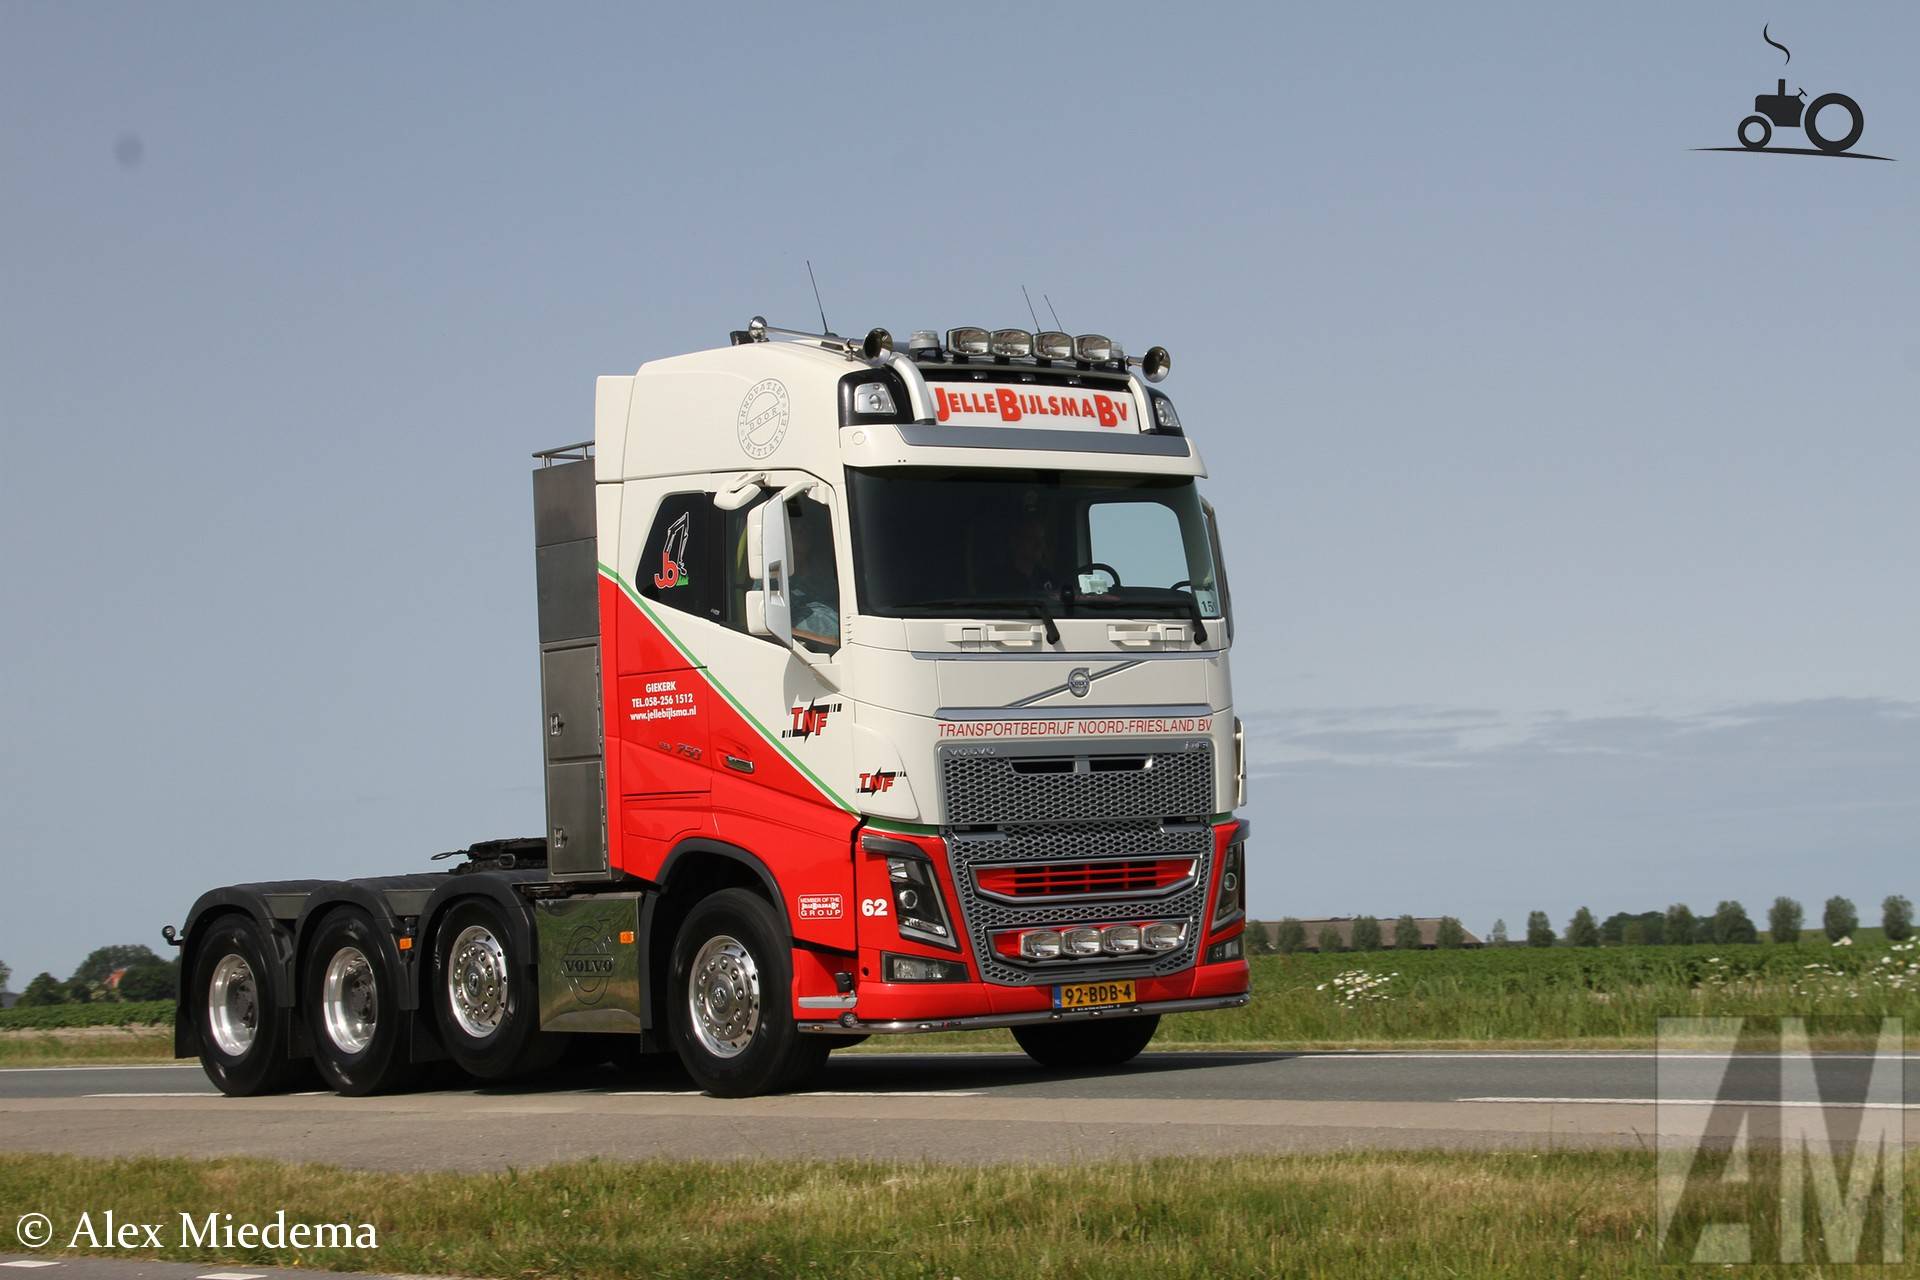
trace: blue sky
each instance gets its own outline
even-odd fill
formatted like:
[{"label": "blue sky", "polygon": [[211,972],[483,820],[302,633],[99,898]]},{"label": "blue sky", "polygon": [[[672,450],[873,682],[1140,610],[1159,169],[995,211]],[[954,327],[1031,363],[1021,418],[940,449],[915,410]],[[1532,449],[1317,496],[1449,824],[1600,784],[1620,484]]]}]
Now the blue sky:
[{"label": "blue sky", "polygon": [[[0,954],[16,971],[67,970],[96,942],[152,938],[207,883],[295,874],[385,872],[476,838],[540,828],[526,452],[587,434],[594,375],[720,340],[752,314],[809,322],[808,257],[837,328],[1023,323],[1020,284],[1050,294],[1067,326],[1175,351],[1171,389],[1213,467],[1239,610],[1236,695],[1257,730],[1255,912],[1455,912],[1480,931],[1495,917],[1717,901],[1920,892],[1920,593],[1915,592],[1920,123],[1911,70],[1920,18],[1912,6],[1262,6],[675,7],[249,9],[9,4],[0,14],[0,531],[9,546],[0,678],[0,827],[7,839]],[[1777,77],[1854,96],[1868,117],[1861,147],[1898,163],[1712,153]]]}]

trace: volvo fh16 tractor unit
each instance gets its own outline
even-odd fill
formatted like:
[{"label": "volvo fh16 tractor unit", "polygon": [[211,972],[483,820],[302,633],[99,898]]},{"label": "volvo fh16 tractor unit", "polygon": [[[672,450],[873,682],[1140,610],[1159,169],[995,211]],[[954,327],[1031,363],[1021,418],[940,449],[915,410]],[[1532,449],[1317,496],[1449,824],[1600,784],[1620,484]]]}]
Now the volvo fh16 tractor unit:
[{"label": "volvo fh16 tractor unit", "polygon": [[230,1095],[269,1092],[309,1069],[342,1094],[394,1090],[444,1059],[487,1081],[577,1055],[675,1052],[702,1089],[741,1096],[796,1087],[836,1048],[876,1034],[1005,1027],[1038,1062],[1061,1068],[1120,1064],[1144,1048],[1161,1017],[1247,1002],[1245,756],[1227,671],[1234,624],[1215,514],[1200,492],[1203,463],[1162,384],[1172,362],[1162,347],[1133,358],[1103,335],[968,328],[914,332],[904,352],[879,328],[859,340],[776,329],[757,318],[728,344],[598,379],[592,440],[534,454],[534,558],[547,824],[543,836],[473,844],[429,873],[243,884],[206,892],[170,939],[184,950],[176,1045]]}]

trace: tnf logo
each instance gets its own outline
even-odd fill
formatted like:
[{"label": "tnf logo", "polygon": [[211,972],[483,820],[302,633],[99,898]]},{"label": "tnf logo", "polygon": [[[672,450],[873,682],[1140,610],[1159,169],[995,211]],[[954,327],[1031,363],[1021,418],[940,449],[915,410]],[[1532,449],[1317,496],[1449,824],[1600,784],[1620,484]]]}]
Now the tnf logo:
[{"label": "tnf logo", "polygon": [[859,794],[883,794],[891,790],[898,776],[897,771],[874,771],[860,773],[858,790]]},{"label": "tnf logo", "polygon": [[841,710],[842,703],[823,704],[815,701],[791,708],[791,725],[781,732],[782,739],[809,739],[824,732],[831,714]]},{"label": "tnf logo", "polygon": [[1903,1020],[1898,1018],[1660,1018],[1655,1090],[1658,1185],[1658,1256],[1661,1263],[1900,1263],[1904,1247]]}]

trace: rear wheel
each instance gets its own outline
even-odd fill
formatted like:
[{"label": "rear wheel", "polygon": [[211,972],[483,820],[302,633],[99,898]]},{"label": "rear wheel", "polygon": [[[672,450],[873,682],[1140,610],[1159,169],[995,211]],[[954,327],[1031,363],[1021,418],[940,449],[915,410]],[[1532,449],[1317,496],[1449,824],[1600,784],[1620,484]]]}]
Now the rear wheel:
[{"label": "rear wheel", "polygon": [[566,1037],[542,1033],[538,1027],[538,994],[534,970],[518,951],[504,911],[491,900],[475,898],[451,906],[436,931],[432,981],[436,1022],[449,1057],[463,1070],[484,1081],[502,1080],[554,1065],[566,1048]]},{"label": "rear wheel", "polygon": [[1118,1066],[1132,1060],[1146,1047],[1157,1029],[1159,1015],[1015,1026],[1012,1033],[1022,1050],[1043,1066],[1059,1069],[1090,1068]]},{"label": "rear wheel", "polygon": [[801,1083],[824,1064],[829,1048],[825,1038],[800,1034],[789,1006],[792,978],[789,942],[776,912],[766,900],[747,890],[735,888],[719,891],[694,906],[680,929],[673,951],[670,1016],[672,1040],[685,1068],[699,1086],[715,1096],[738,1097],[783,1091]]},{"label": "rear wheel", "polygon": [[[1843,153],[1858,141],[1864,130],[1864,116],[1858,104],[1846,94],[1830,93],[1818,98],[1808,105],[1803,120],[1803,130],[1818,149],[1830,153]],[[1820,118],[1822,111],[1830,107],[1836,107],[1848,114],[1848,127],[1845,133],[1835,136],[1825,136],[1820,131]]]},{"label": "rear wheel", "polygon": [[215,918],[198,944],[190,991],[201,1048],[200,1059],[208,1077],[222,1093],[232,1096],[252,1096],[277,1092],[287,1087],[296,1067],[288,1058],[287,1021],[280,1013],[278,963],[258,925],[247,916],[229,915]]},{"label": "rear wheel", "polygon": [[344,909],[324,918],[308,944],[301,993],[315,1064],[327,1085],[342,1095],[360,1096],[397,1089],[413,1083],[416,1073],[407,1058],[397,976],[391,972],[373,921],[359,909]]}]

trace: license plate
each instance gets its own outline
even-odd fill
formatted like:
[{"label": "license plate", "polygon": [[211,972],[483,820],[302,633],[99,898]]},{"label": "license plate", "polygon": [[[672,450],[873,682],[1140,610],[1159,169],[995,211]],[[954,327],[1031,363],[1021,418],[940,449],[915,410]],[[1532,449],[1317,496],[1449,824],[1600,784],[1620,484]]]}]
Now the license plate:
[{"label": "license plate", "polygon": [[1135,983],[1131,980],[1055,986],[1053,990],[1053,1008],[1063,1010],[1087,1009],[1132,1004],[1136,1002]]}]

